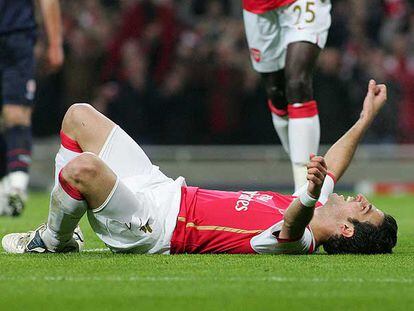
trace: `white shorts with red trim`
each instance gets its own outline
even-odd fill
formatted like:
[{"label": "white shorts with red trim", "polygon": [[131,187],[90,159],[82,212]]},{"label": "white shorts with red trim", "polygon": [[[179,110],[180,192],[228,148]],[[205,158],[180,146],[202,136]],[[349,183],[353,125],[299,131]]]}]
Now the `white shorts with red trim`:
[{"label": "white shorts with red trim", "polygon": [[325,47],[331,22],[331,4],[330,0],[298,0],[290,5],[260,14],[252,13],[243,9],[243,14],[247,40],[249,48],[252,63],[255,70],[262,73],[274,72],[283,69],[285,65],[287,47],[290,43],[302,41],[309,42],[318,45],[321,49]]},{"label": "white shorts with red trim", "polygon": [[109,135],[101,151],[99,156],[114,172],[117,176],[117,181],[105,202],[95,210],[88,210],[88,219],[93,229],[100,239],[114,252],[155,253],[169,253],[172,234],[175,227],[181,198],[181,187],[185,184],[184,178],[180,177],[175,181],[165,176],[157,166],[153,165],[147,156],[135,141],[120,128],[116,126]]}]

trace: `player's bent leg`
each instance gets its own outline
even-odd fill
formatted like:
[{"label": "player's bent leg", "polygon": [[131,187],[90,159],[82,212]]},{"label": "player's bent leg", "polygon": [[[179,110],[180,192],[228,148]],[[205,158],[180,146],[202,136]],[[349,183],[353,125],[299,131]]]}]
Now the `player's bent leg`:
[{"label": "player's bent leg", "polygon": [[295,185],[296,190],[306,182],[306,164],[311,153],[316,154],[319,146],[320,130],[319,119],[316,102],[313,97],[312,78],[312,72],[319,54],[320,49],[317,45],[307,42],[295,42],[288,45],[287,51],[285,71],[286,83],[286,98],[289,104],[288,106],[289,126],[288,134],[290,143],[289,148],[292,165]]},{"label": "player's bent leg", "polygon": [[2,181],[7,198],[7,208],[12,215],[16,216],[20,214],[24,205],[29,177],[28,172],[31,160],[31,149],[32,145],[31,132],[31,117],[33,100],[35,95],[36,87],[35,78],[35,60],[33,50],[35,43],[35,37],[25,31],[12,33],[2,37],[2,65],[1,73],[2,79],[1,83],[2,103],[3,101],[2,113],[4,125],[4,136],[6,144],[6,150],[7,174]]},{"label": "player's bent leg", "polygon": [[[56,158],[56,182],[52,192],[48,224],[28,233],[6,235],[2,242],[5,251],[14,253],[31,252],[63,252],[80,250],[83,243],[80,232],[76,225],[89,206],[96,209],[88,209],[88,217],[94,230],[103,241],[115,251],[154,252],[168,252],[167,244],[162,239],[164,219],[156,221],[158,216],[152,215],[159,207],[159,202],[154,202],[145,195],[138,196],[130,190],[132,181],[135,190],[172,181],[160,172],[150,161],[138,144],[120,128],[97,114],[92,107],[85,105],[77,105],[71,108],[71,113],[66,115],[61,137],[62,143]],[[88,134],[76,128],[84,121],[89,122],[93,119],[106,130],[99,133],[101,143],[93,145],[88,143]],[[127,177],[129,187],[119,180]],[[93,153],[83,153],[82,145]],[[79,115],[81,111],[88,115],[85,119]],[[92,125],[88,128],[96,131]]]},{"label": "player's bent leg", "polygon": [[160,206],[151,199],[151,191],[147,192],[143,188],[135,192],[122,181],[118,178],[112,190],[106,199],[98,208],[92,209],[88,209],[87,214],[89,222],[93,230],[97,235],[113,252],[131,253],[162,253],[167,250],[162,246],[165,235],[165,220],[160,212]]},{"label": "player's bent leg", "polygon": [[8,252],[14,253],[37,252],[73,252],[80,251],[83,245],[83,237],[78,227],[78,223],[88,208],[101,205],[106,199],[111,192],[116,182],[116,175],[97,156],[91,153],[83,153],[71,161],[63,168],[59,174],[59,181],[52,191],[51,196],[49,214],[47,225],[43,225],[34,231],[24,233],[10,234],[5,236],[2,241],[3,248]]},{"label": "player's bent leg", "polygon": [[264,83],[267,95],[268,101],[268,106],[272,116],[272,121],[275,129],[281,142],[283,147],[288,154],[289,152],[288,127],[288,121],[287,102],[285,96],[285,83],[284,70],[274,72],[266,73],[261,73],[262,79]]},{"label": "player's bent leg", "polygon": [[[89,222],[92,228],[99,238],[114,252],[127,252],[144,253],[161,252],[165,251],[160,244],[165,234],[165,220],[162,212],[159,199],[154,201],[153,197],[157,192],[153,186],[150,191],[147,187],[150,182],[148,179],[147,184],[140,187],[136,184],[132,187],[115,175],[107,165],[101,159],[95,158],[93,164],[91,173],[89,173],[88,163],[85,169],[88,179],[79,179],[75,171],[72,176],[68,176],[68,180],[79,189],[88,203],[88,208],[87,213]],[[95,169],[98,169],[100,176],[95,176]],[[162,181],[156,177],[157,183]],[[169,196],[168,192],[163,194]]]},{"label": "player's bent leg", "polygon": [[77,246],[73,242],[73,234],[80,220],[88,208],[92,209],[101,205],[109,195],[114,187],[117,177],[102,160],[92,153],[87,152],[80,155],[72,160],[63,168],[59,174],[59,181],[52,193],[47,228],[41,236],[48,250],[59,252],[67,249],[69,244]]},{"label": "player's bent leg", "polygon": [[[97,155],[112,169],[118,177],[122,178],[134,175],[141,175],[153,172],[153,165],[144,152],[134,140],[129,135],[113,122],[100,113],[91,106],[87,104],[74,104],[68,110],[62,122],[61,139],[61,147],[56,157],[56,173],[72,159],[77,156],[82,152],[91,152]],[[57,173],[54,178],[57,182]]]},{"label": "player's bent leg", "polygon": [[2,186],[4,193],[4,198],[2,201],[2,209],[1,214],[6,215],[19,216],[23,210],[25,202],[27,198],[27,191],[29,180],[29,168],[31,161],[32,140],[31,127],[31,119],[32,107],[11,103],[5,103],[2,109],[2,113],[5,127],[4,132],[4,136],[6,144],[6,175],[2,182]]},{"label": "player's bent leg", "polygon": [[117,177],[113,171],[97,156],[89,152],[85,152],[68,163],[62,170],[59,177],[61,181],[65,181],[69,187],[77,191],[81,195],[75,194],[77,197],[86,200],[88,208],[93,209],[99,207],[106,199],[116,183]]},{"label": "player's bent leg", "polygon": [[84,152],[91,152],[95,154],[99,154],[109,134],[116,125],[115,123],[92,107],[91,105],[82,103],[83,104],[74,104],[70,106],[65,115],[62,124],[62,131],[73,140],[76,141]]},{"label": "player's bent leg", "polygon": [[[113,122],[88,104],[74,104],[68,110],[63,120],[61,133],[63,150],[62,154],[67,158],[74,156],[73,152],[91,152],[99,156],[119,178],[123,178],[138,175],[146,175],[153,174],[157,168],[153,166],[150,160],[142,149],[129,135]],[[66,164],[65,159],[57,159],[57,165],[61,166]],[[67,149],[73,154],[68,156]]]}]

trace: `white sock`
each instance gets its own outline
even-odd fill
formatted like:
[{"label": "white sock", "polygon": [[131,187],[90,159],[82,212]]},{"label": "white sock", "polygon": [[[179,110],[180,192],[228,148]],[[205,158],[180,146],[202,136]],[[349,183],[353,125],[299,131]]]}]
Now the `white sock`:
[{"label": "white sock", "polygon": [[61,145],[59,150],[55,158],[55,187],[59,183],[58,176],[62,168],[70,161],[81,154],[82,150],[77,142],[69,137],[62,131],[60,133],[61,141]]},{"label": "white sock", "polygon": [[87,204],[79,192],[61,178],[61,183],[56,186],[52,191],[51,195],[48,220],[46,230],[42,233],[41,237],[47,248],[52,251],[59,251],[59,249],[63,248],[72,237],[74,231],[80,220],[87,210]]},{"label": "white sock", "polygon": [[307,182],[306,178],[307,172],[306,165],[309,161],[310,153],[317,154],[320,137],[320,131],[319,118],[316,103],[316,101],[309,101],[309,102],[293,104],[288,106],[289,122],[288,130],[290,146],[290,156],[291,160],[295,185],[295,191]]},{"label": "white sock", "polygon": [[65,181],[59,175],[63,167],[70,161],[80,155],[82,151],[78,143],[66,135],[61,130],[61,146],[55,158],[55,183],[51,195],[47,228],[42,235],[42,239],[49,250],[55,251],[62,247],[72,238],[73,232],[82,217],[86,211],[86,203],[83,199],[82,195],[74,188]]},{"label": "white sock", "polygon": [[285,151],[289,154],[289,147],[288,126],[288,118],[287,111],[279,109],[278,109],[272,104],[271,100],[268,100],[268,106],[271,112],[272,120],[275,129]]}]

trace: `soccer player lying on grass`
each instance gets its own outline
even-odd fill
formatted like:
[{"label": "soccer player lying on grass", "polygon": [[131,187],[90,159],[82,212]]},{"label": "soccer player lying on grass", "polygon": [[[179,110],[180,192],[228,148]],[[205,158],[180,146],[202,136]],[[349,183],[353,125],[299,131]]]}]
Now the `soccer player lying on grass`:
[{"label": "soccer player lying on grass", "polygon": [[63,121],[61,134],[62,144],[56,158],[56,183],[51,195],[48,223],[26,233],[13,233],[5,236],[2,241],[3,248],[9,253],[44,252],[79,252],[84,244],[78,224],[82,216],[87,213],[90,224],[100,239],[114,252],[173,254],[180,253],[248,253],[271,254],[310,254],[322,245],[328,253],[391,253],[397,238],[397,225],[395,219],[374,207],[362,194],[345,200],[343,196],[332,194],[335,180],[340,178],[348,166],[363,135],[386,100],[386,87],[371,80],[360,118],[349,131],[330,148],[325,157],[312,155],[308,165],[307,184],[293,195],[283,195],[275,192],[249,191],[232,192],[207,190],[194,187],[187,187],[182,176],[174,181],[163,174],[158,167],[153,165],[138,145],[118,126],[88,105],[77,104],[70,107]]}]

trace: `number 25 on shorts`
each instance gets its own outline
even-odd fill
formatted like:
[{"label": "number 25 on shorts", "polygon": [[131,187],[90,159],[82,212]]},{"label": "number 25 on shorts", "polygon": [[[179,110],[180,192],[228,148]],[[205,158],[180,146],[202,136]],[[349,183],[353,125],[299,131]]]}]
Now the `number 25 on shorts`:
[{"label": "number 25 on shorts", "polygon": [[313,1],[309,1],[305,3],[305,7],[303,9],[303,5],[297,4],[293,7],[293,12],[298,15],[295,23],[297,26],[300,22],[303,15],[303,17],[305,22],[307,23],[311,23],[315,21],[315,9],[314,11],[315,2]]}]

